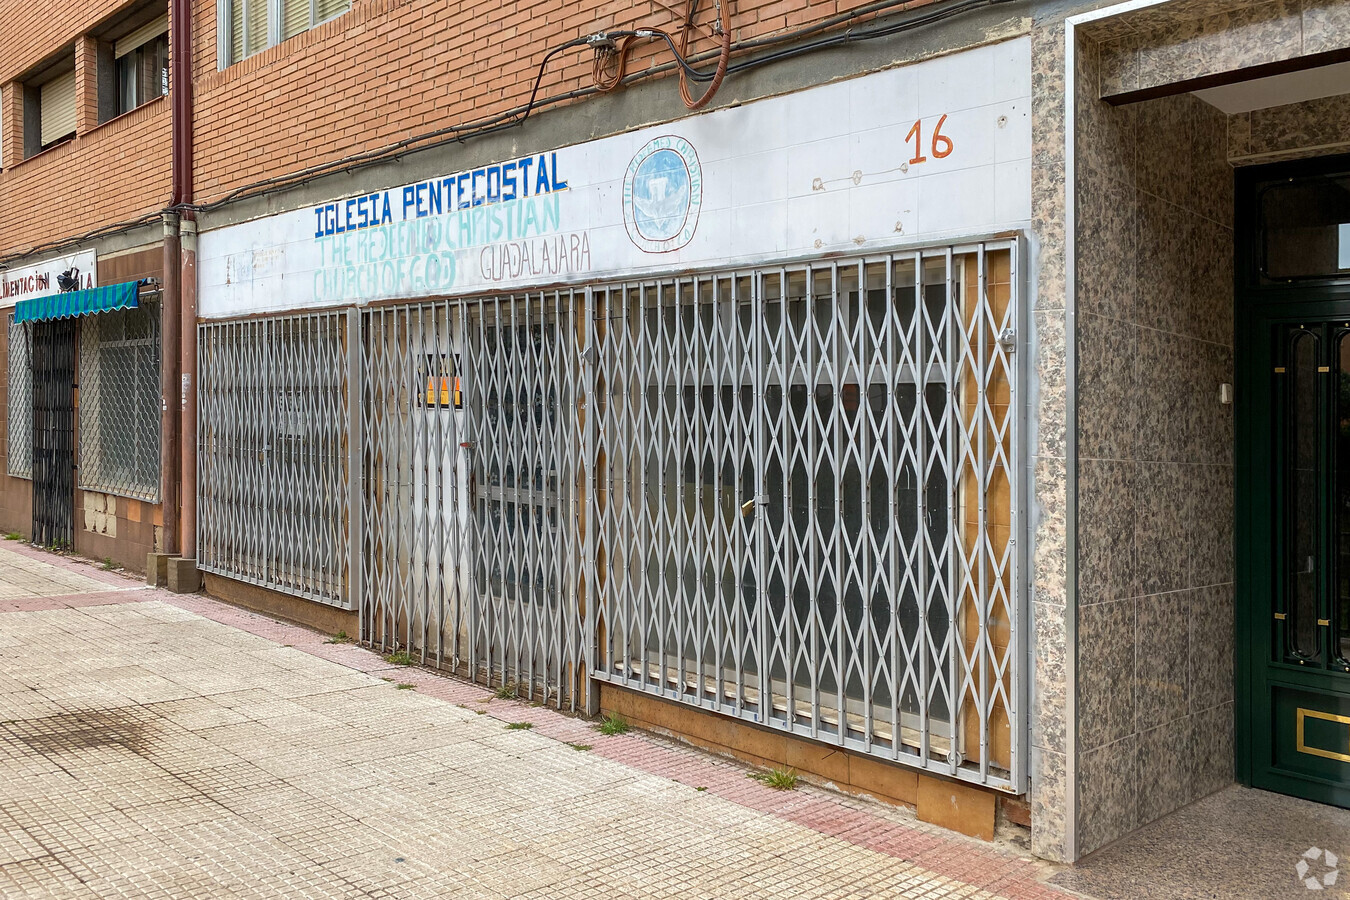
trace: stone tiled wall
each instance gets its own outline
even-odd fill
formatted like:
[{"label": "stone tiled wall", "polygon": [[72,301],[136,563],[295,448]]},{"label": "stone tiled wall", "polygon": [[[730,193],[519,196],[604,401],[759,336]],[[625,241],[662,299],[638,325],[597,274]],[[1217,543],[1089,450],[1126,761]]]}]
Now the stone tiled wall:
[{"label": "stone tiled wall", "polygon": [[1032,33],[1033,96],[1032,105],[1033,158],[1032,181],[1035,301],[1032,346],[1035,385],[1032,407],[1033,527],[1031,603],[1034,679],[1031,718],[1031,770],[1032,846],[1037,856],[1064,861],[1072,857],[1067,817],[1072,793],[1068,710],[1070,683],[1067,520],[1067,442],[1065,244],[1064,22],[1061,16],[1034,21]]},{"label": "stone tiled wall", "polygon": [[1228,149],[1230,162],[1236,165],[1257,164],[1302,157],[1350,152],[1350,95],[1339,95],[1232,115],[1228,121]]},{"label": "stone tiled wall", "polygon": [[[1227,159],[1227,118],[1190,94],[1112,108],[1085,89],[1078,100],[1077,188],[1078,506],[1078,851],[1085,854],[1229,783],[1233,777],[1233,408],[1219,403],[1220,384],[1233,381],[1232,248],[1232,171]],[[1096,44],[1081,46],[1078,73],[1082,84],[1093,84],[1103,62]]]},{"label": "stone tiled wall", "polygon": [[1350,6],[1342,0],[1259,0],[1253,3],[1230,0],[1174,0],[1141,10],[1098,28],[1097,35],[1101,42],[1101,64],[1097,74],[1101,96],[1127,95],[1302,57],[1341,49],[1350,26]]}]

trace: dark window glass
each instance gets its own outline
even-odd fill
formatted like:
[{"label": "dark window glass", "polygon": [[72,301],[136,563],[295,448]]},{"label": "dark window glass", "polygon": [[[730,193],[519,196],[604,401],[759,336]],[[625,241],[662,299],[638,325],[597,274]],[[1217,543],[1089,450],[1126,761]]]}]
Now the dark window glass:
[{"label": "dark window glass", "polygon": [[118,115],[126,113],[151,100],[168,93],[168,61],[169,55],[168,38],[166,34],[153,39],[117,59],[116,68]]},{"label": "dark window glass", "polygon": [[1319,175],[1266,186],[1260,194],[1261,240],[1261,266],[1263,278],[1274,281],[1350,276],[1350,172],[1330,175]]},{"label": "dark window glass", "polygon": [[1288,408],[1288,442],[1287,520],[1289,528],[1286,601],[1290,614],[1290,630],[1293,651],[1300,656],[1311,658],[1317,656],[1317,579],[1318,575],[1317,492],[1319,478],[1317,454],[1317,337],[1309,332],[1298,332],[1293,336],[1289,372],[1292,394]]}]

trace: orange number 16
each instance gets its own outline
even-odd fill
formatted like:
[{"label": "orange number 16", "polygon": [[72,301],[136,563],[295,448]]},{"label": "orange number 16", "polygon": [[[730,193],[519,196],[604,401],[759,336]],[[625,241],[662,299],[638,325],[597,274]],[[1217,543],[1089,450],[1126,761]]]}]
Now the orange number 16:
[{"label": "orange number 16", "polygon": [[[933,131],[930,151],[934,158],[941,159],[949,156],[954,148],[952,141],[946,136],[941,133],[941,129],[947,118],[945,113],[938,121]],[[906,143],[913,140],[915,148],[914,156],[908,161],[912,166],[926,161],[927,157],[922,154],[922,121],[917,119],[905,138]]]}]

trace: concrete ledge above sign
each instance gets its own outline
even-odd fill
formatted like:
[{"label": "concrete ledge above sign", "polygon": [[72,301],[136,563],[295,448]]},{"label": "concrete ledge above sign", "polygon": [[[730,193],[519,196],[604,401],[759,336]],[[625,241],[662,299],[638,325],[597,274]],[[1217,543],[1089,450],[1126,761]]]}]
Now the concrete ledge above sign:
[{"label": "concrete ledge above sign", "polygon": [[208,318],[493,291],[849,252],[1011,230],[1030,222],[1030,39],[1021,38],[573,146],[559,148],[201,233],[199,256],[199,312]]}]

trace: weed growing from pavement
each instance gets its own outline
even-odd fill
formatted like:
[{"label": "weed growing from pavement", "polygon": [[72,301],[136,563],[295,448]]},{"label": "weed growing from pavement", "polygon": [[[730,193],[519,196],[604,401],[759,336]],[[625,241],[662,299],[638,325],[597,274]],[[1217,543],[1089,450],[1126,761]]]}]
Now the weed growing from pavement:
[{"label": "weed growing from pavement", "polygon": [[698,792],[705,792],[709,789],[705,786],[698,786],[694,788]]},{"label": "weed growing from pavement", "polygon": [[345,630],[340,630],[325,641],[326,644],[345,644],[354,643],[354,639],[345,632]]},{"label": "weed growing from pavement", "polygon": [[401,690],[411,690],[415,688],[415,685],[410,683],[400,683],[396,685],[396,689]]},{"label": "weed growing from pavement", "polygon": [[406,666],[414,665],[415,660],[407,651],[399,650],[384,656],[384,661],[393,665]]},{"label": "weed growing from pavement", "polygon": [[22,534],[12,531],[5,534],[4,539],[7,541],[19,541],[23,539]]},{"label": "weed growing from pavement", "polygon": [[507,730],[527,730],[533,728],[533,723],[529,722],[512,722],[505,726]]},{"label": "weed growing from pavement", "polygon": [[111,571],[122,567],[114,561],[111,557],[105,557],[102,561],[101,568],[105,571]]},{"label": "weed growing from pavement", "polygon": [[618,714],[612,713],[604,718],[595,728],[603,734],[609,736],[625,734],[629,729],[629,724]]},{"label": "weed growing from pavement", "polygon": [[791,769],[775,767],[767,772],[759,773],[750,773],[748,777],[752,778],[773,789],[786,791],[796,789],[800,776]]},{"label": "weed growing from pavement", "polygon": [[495,692],[496,699],[517,699],[519,695],[518,687],[514,682],[502,684]]},{"label": "weed growing from pavement", "polygon": [[566,744],[573,749],[580,752],[588,751],[592,749],[592,745],[587,744],[571,743]]}]

